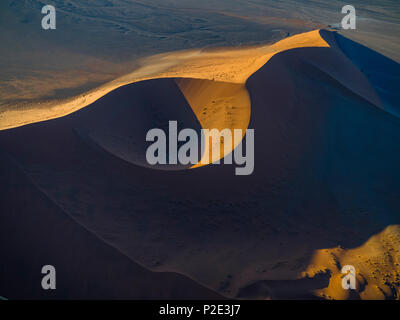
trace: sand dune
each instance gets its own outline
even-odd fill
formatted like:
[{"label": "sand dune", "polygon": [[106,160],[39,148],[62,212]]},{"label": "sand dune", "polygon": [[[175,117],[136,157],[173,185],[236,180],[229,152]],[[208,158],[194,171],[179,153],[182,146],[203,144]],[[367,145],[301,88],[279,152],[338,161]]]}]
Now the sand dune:
[{"label": "sand dune", "polygon": [[48,103],[44,102],[32,105],[21,110],[12,106],[0,114],[0,129],[12,128],[27,124],[56,118],[67,115],[89,105],[115,89],[128,84],[151,79],[168,78],[189,78],[211,80],[221,82],[239,83],[244,84],[247,79],[251,75],[263,65],[275,54],[282,51],[298,47],[313,46],[325,46],[329,45],[319,36],[318,30],[303,35],[291,37],[290,40],[285,39],[271,46],[265,46],[237,49],[213,50],[204,51],[194,50],[162,54],[140,60],[141,67],[131,73],[84,94],[67,100]]},{"label": "sand dune", "polygon": [[[248,92],[243,84],[239,84],[224,82],[219,82],[186,78],[179,78],[177,83],[200,123],[202,128],[207,129],[217,129],[220,131],[228,129],[232,130],[241,128],[243,137],[250,121],[251,104]],[[204,137],[205,141],[205,150],[200,160],[193,168],[212,163],[224,157],[228,154],[242,142],[237,140],[228,146],[225,146],[224,141],[215,139],[211,140],[213,145],[210,145],[210,141],[213,137],[212,131]]]},{"label": "sand dune", "polygon": [[[159,55],[145,59],[141,62],[143,66],[132,73],[85,94],[65,101],[60,101],[52,105],[42,104],[25,109],[12,108],[0,114],[0,130],[51,119],[67,115],[87,106],[116,89],[129,84],[152,79],[169,78],[176,78],[178,85],[194,112],[198,120],[203,128],[232,129],[246,129],[250,118],[250,101],[245,86],[247,79],[273,56],[278,53],[287,50],[302,47],[327,47],[327,43],[316,30],[308,33],[291,37],[270,46],[264,46],[251,48],[224,50],[211,50],[204,52],[197,50]],[[221,155],[215,151],[215,146],[208,146],[211,137],[205,137],[207,152],[203,155],[202,162],[208,159],[210,163],[223,157],[239,144],[239,140],[229,148],[225,148],[221,142]],[[143,147],[136,147],[138,143],[134,141],[134,147],[121,157],[126,160],[134,158],[133,162],[145,164],[143,157]],[[104,133],[108,136],[102,139],[112,150],[121,149],[119,145],[110,146],[116,142],[110,137],[114,133]],[[142,144],[144,134],[132,133]],[[120,142],[121,133],[116,133]],[[121,130],[116,124],[115,129]],[[149,119],[150,124],[155,119]],[[160,91],[154,87],[153,91]],[[179,104],[174,108],[181,108]]]},{"label": "sand dune", "polygon": [[[220,296],[246,298],[353,298],[338,290],[338,265],[331,262],[354,264],[369,284],[359,286],[355,298],[398,298],[399,228],[400,156],[400,121],[388,106],[398,106],[397,96],[383,93],[367,75],[368,69],[361,70],[353,50],[363,49],[346,41],[346,51],[342,50],[344,40],[330,32],[318,30],[283,40],[272,46],[237,50],[195,51],[164,55],[149,59],[154,63],[83,97],[54,107],[46,116],[53,120],[26,125],[0,132],[1,170],[11,175],[3,183],[15,196],[3,195],[1,212],[15,212],[20,216],[42,213],[57,221],[48,223],[64,225],[65,213],[80,225],[70,226],[72,234],[87,230],[98,237],[92,239],[93,245],[100,246],[90,258],[93,262],[100,261],[92,278],[102,289],[98,295],[108,297],[105,291],[112,290],[113,296],[136,297],[144,289],[147,297],[152,297],[159,284],[166,289],[162,297],[174,297],[175,280],[162,272],[155,285],[147,276],[154,274],[147,270],[133,271],[121,262],[121,275],[131,272],[140,282],[138,291],[130,292],[118,278],[102,284],[102,275],[115,266],[112,258],[104,258],[113,247],[137,263],[153,271],[180,273],[200,283],[203,288],[191,282],[190,296],[216,297]],[[209,165],[190,170],[164,171],[146,167],[143,157],[143,133],[151,126],[163,126],[171,117],[197,130],[207,125],[251,127],[256,131],[255,170],[254,175],[239,177],[234,175],[234,167]],[[20,118],[29,123],[44,120],[43,114],[26,113],[2,118],[3,128],[21,125]],[[41,244],[27,238],[14,254],[15,259],[8,262],[13,266],[27,246],[34,253]],[[383,67],[388,80],[397,75],[398,65],[386,70],[387,58],[378,55],[373,68]],[[54,232],[48,235],[49,242],[54,238],[62,246],[68,246],[69,233]],[[13,229],[30,230],[33,222],[13,219],[11,223]],[[7,282],[3,296],[18,297],[17,284]],[[56,249],[51,247],[53,258],[65,265],[71,264],[76,257],[58,257]],[[0,234],[9,235],[6,223],[0,223]],[[385,265],[385,274],[375,272],[378,265]],[[2,270],[1,279],[11,277],[8,270]],[[25,296],[36,295],[34,291],[27,291]],[[39,204],[37,198],[52,205]]]},{"label": "sand dune", "polygon": [[[164,165],[150,166],[146,160],[146,150],[149,144],[146,140],[146,133],[153,128],[160,128],[168,132],[168,120],[178,120],[178,129],[193,128],[200,135],[201,125],[180,90],[174,79],[167,78],[149,80],[120,87],[98,100],[87,108],[82,109],[80,113],[72,114],[70,118],[80,136],[99,147],[124,160],[137,165],[161,169],[172,170],[188,168],[190,165]],[[110,114],[110,105],[112,110]]]},{"label": "sand dune", "polygon": [[[316,291],[319,296],[332,299],[347,299],[351,298],[356,299],[393,299],[398,297],[398,286],[396,285],[400,279],[399,245],[400,241],[400,225],[388,227],[378,234],[373,236],[365,243],[362,246],[352,249],[345,250],[341,247],[319,250],[315,253],[312,260],[305,273],[306,276],[313,277],[318,274],[330,273],[329,285]],[[354,265],[358,271],[356,280],[357,292],[343,290],[341,284],[343,275],[340,269],[346,265]]]}]

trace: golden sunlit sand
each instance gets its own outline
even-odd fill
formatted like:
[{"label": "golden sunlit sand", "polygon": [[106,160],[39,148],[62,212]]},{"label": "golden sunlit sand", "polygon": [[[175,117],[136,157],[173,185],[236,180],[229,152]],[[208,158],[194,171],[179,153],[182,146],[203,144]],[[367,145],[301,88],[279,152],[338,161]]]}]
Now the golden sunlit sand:
[{"label": "golden sunlit sand", "polygon": [[[31,123],[48,120],[67,115],[89,105],[112,90],[127,84],[145,80],[161,78],[190,78],[242,84],[274,55],[282,51],[300,47],[329,46],[321,37],[318,30],[316,30],[305,34],[297,35],[283,40],[273,45],[239,49],[225,49],[205,51],[199,50],[192,50],[162,54],[144,59],[140,62],[142,66],[136,70],[122,77],[84,94],[64,100],[50,103],[42,102],[35,102],[28,106],[21,108],[17,105],[9,107],[0,114],[0,130],[17,127]],[[246,105],[249,109],[249,101]]]},{"label": "golden sunlit sand", "polygon": [[[303,274],[303,276],[315,277],[315,275],[329,272],[330,276],[329,286],[320,290],[316,290],[317,295],[329,299],[334,299],[338,300],[351,298],[372,299],[392,299],[399,296],[400,272],[400,226],[394,225],[388,227],[378,234],[373,236],[364,244],[358,248],[350,249],[345,249],[340,247],[327,249],[323,249],[316,251],[307,269]],[[342,289],[342,280],[345,275],[341,271],[342,267],[348,265],[353,265],[357,271],[356,276],[356,291]]]},{"label": "golden sunlit sand", "polygon": [[[124,76],[77,97],[50,103],[39,103],[23,108],[17,105],[0,113],[0,131],[42,121],[63,117],[90,105],[112,91],[129,84],[152,79],[173,78],[194,113],[203,129],[242,129],[243,133],[248,128],[252,115],[252,103],[247,86],[249,78],[269,62],[278,53],[300,48],[330,48],[331,46],[321,35],[320,29],[285,39],[272,45],[234,49],[194,50],[162,54],[144,59],[140,61],[141,67]],[[330,276],[329,285],[313,292],[318,296],[330,299],[344,299],[353,298],[352,293],[341,288],[341,266],[348,264],[354,265],[358,271],[356,297],[363,299],[378,299],[398,297],[399,281],[399,259],[400,237],[399,226],[394,225],[373,236],[364,244],[357,248],[321,248],[315,251],[307,267],[289,280],[314,279],[319,275]],[[336,87],[345,88],[360,100],[367,101],[369,107],[383,108],[381,101],[364,76],[350,67],[351,62],[343,57],[343,64],[341,69],[332,60],[332,66],[321,64],[318,56],[306,62],[307,67],[320,76],[326,76]],[[252,268],[259,262],[257,255],[262,256],[265,250],[266,261],[270,262],[268,254],[277,251],[291,251],[291,247],[274,248],[267,243],[260,245],[259,251],[253,254],[245,244],[231,255],[227,252],[225,264],[232,264],[232,270],[239,275],[232,280],[231,290],[227,295],[236,296],[240,289],[251,282],[260,281],[260,275],[255,273]],[[224,268],[208,273],[201,270],[202,260],[190,267],[183,262],[179,265],[179,259],[188,260],[184,251],[171,250],[175,255],[160,268],[161,271],[174,271],[186,274],[212,289],[217,290]],[[219,155],[215,152],[217,145],[207,145],[203,157],[213,162],[230,152],[236,147],[238,142],[227,149],[222,141],[219,146],[225,152]],[[281,96],[274,103],[279,106],[281,101],[286,101],[285,92],[301,91],[303,87],[297,87],[295,82],[285,83]],[[294,161],[286,155],[284,150],[279,161],[287,161],[290,169]],[[252,256],[250,262],[239,259],[241,251]],[[301,158],[306,151],[300,150],[298,157],[297,148],[291,155]],[[298,118],[294,118],[293,123],[281,125],[296,126]],[[283,134],[282,141],[277,143],[285,145],[287,137]],[[285,173],[277,179],[286,179]],[[272,162],[270,169],[277,169]],[[275,267],[268,270],[273,274]],[[287,77],[293,75],[288,70]],[[201,162],[193,167],[201,167]],[[208,251],[204,257],[210,258]],[[290,130],[285,126],[283,132]],[[280,261],[276,258],[275,262],[279,265]],[[263,84],[255,83],[262,88]],[[207,144],[210,137],[206,137]]]},{"label": "golden sunlit sand", "polygon": [[[64,116],[76,111],[90,104],[116,88],[129,84],[145,80],[161,78],[178,78],[177,83],[188,101],[201,124],[204,129],[241,129],[244,135],[250,119],[251,109],[250,99],[245,86],[247,79],[277,53],[287,50],[305,47],[329,47],[328,43],[320,36],[319,29],[308,33],[293,36],[268,46],[234,49],[194,50],[163,54],[141,60],[142,67],[127,75],[82,95],[54,103],[38,103],[28,107],[21,108],[13,106],[0,113],[0,130],[12,128],[31,123],[48,120]],[[209,146],[210,136],[206,136],[205,152],[201,162],[206,163],[218,160],[231,152],[241,141],[236,141],[230,148],[224,147],[223,140],[220,145]],[[216,151],[216,147],[220,147],[221,155]],[[194,167],[203,165],[200,163]]]}]

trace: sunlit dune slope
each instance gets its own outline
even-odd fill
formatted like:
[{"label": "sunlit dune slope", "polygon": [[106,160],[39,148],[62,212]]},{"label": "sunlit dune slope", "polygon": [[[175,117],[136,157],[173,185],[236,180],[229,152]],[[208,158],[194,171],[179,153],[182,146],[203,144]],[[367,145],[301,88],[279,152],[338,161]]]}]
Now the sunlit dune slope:
[{"label": "sunlit dune slope", "polygon": [[[0,205],[1,209],[0,220],[0,249],[2,265],[8,270],[0,272],[1,292],[9,299],[171,299],[221,299],[222,297],[181,275],[172,273],[159,273],[151,272],[133,261],[119,250],[107,244],[81,226],[46,195],[35,184],[21,169],[15,161],[2,151],[0,151],[0,172],[3,186],[8,185],[0,194]],[[43,290],[40,285],[41,277],[40,271],[45,263],[51,262],[57,269],[57,290]],[[68,139],[63,146],[67,150],[71,147]]]},{"label": "sunlit dune slope", "polygon": [[[103,95],[121,86],[147,79],[166,78],[184,78],[176,81],[204,129],[243,129],[243,135],[249,121],[251,112],[250,101],[244,84],[248,77],[264,64],[275,54],[282,51],[298,47],[317,46],[327,46],[326,42],[319,36],[318,30],[309,33],[283,40],[271,46],[230,50],[216,50],[208,52],[193,51],[168,54],[146,59],[143,67],[133,73],[80,97],[75,98],[68,102],[60,102],[56,105],[38,108],[32,106],[32,110],[6,111],[0,115],[0,128],[7,128],[62,116],[79,109],[98,99]],[[214,162],[232,151],[241,141],[237,141],[231,147],[225,147],[222,140],[221,145],[222,154],[216,152],[215,146],[209,145],[209,135],[205,139],[206,145],[202,163]],[[103,137],[108,149],[116,150],[118,144],[117,140],[110,141],[112,135],[122,138],[120,133],[112,133],[108,131]],[[134,163],[143,163],[143,159],[137,159],[137,155],[143,153],[140,147],[137,151],[133,150],[131,155],[123,155],[124,159],[134,159]],[[142,139],[142,135],[136,132],[131,134]],[[173,108],[183,109],[181,105],[177,105]],[[117,130],[121,129],[118,125],[114,124]],[[121,106],[114,106],[114,108],[121,108]],[[133,149],[139,142],[135,142]],[[167,99],[168,104],[173,103]],[[157,87],[152,90],[158,91]],[[171,92],[171,96],[176,94]]]},{"label": "sunlit dune slope", "polygon": [[[243,84],[183,78],[177,80],[178,85],[194,112],[203,129],[218,129],[220,133],[224,129],[230,129],[233,137],[233,129],[241,129],[243,137],[249,123],[251,110],[249,94]],[[231,152],[234,148],[240,144],[241,140],[233,139],[232,144],[227,144],[224,140],[219,137],[218,133],[212,134],[216,131],[211,131],[203,137],[205,140],[205,148],[199,163],[193,166],[193,168],[215,162]]]},{"label": "sunlit dune slope", "polygon": [[[244,85],[249,76],[261,67],[274,55],[279,52],[300,47],[323,47],[328,46],[317,30],[308,33],[291,37],[269,46],[239,49],[212,50],[203,52],[194,50],[186,52],[182,52],[159,55],[143,60],[143,67],[124,77],[116,80],[86,94],[66,101],[61,101],[54,105],[34,106],[27,110],[11,109],[0,114],[0,129],[10,128],[34,122],[46,120],[66,115],[87,106],[113,90],[127,84],[151,79],[164,78],[176,78],[179,86],[204,129],[242,129],[244,134],[250,119],[251,108],[248,94]],[[215,149],[216,145],[209,145],[210,136],[206,136],[205,140],[206,144],[202,160],[203,163],[214,162],[230,152],[240,141],[227,148],[221,141],[221,155]],[[112,133],[108,131],[104,140],[109,149],[115,149],[112,145],[119,144],[115,141],[109,141],[112,135],[121,137],[120,133]],[[135,163],[143,163],[143,159],[136,159],[143,149],[133,151],[130,156],[124,155],[124,159],[134,159]],[[142,135],[137,132],[132,134],[142,139]],[[177,105],[173,107],[182,110],[182,105]],[[120,131],[118,124],[114,123],[116,130]],[[166,98],[166,103],[173,103]],[[113,108],[121,108],[121,106],[113,106]],[[159,91],[154,86],[153,91]],[[135,141],[134,146],[140,143]],[[176,94],[171,92],[171,96]]]},{"label": "sunlit dune slope", "polygon": [[[332,33],[316,31],[284,40],[274,46],[241,50],[180,53],[170,62],[171,55],[160,56],[135,74],[150,77],[158,73],[157,79],[122,85],[136,80],[132,74],[114,84],[114,90],[86,107],[63,117],[7,130],[0,131],[0,150],[5,156],[1,163],[2,172],[19,172],[3,181],[4,189],[13,191],[2,196],[0,211],[10,213],[0,225],[0,234],[10,234],[10,230],[18,230],[25,214],[31,219],[38,212],[51,216],[66,215],[95,235],[101,246],[89,259],[98,262],[99,273],[113,268],[113,259],[104,257],[104,252],[113,246],[134,261],[153,271],[180,273],[225,297],[254,298],[398,298],[398,241],[400,178],[400,120],[386,108],[387,104],[398,105],[396,95],[386,95],[384,100],[375,84],[349,55],[353,47],[347,43],[346,55],[337,44],[339,39]],[[143,134],[147,128],[164,124],[169,120],[178,120],[181,124],[198,130],[205,126],[244,126],[255,130],[255,170],[251,176],[234,176],[234,165],[204,166],[189,170],[153,170],[136,157],[144,150]],[[360,283],[358,291],[348,295],[337,288],[339,264],[353,264],[369,284]],[[10,268],[1,270],[3,278],[13,278],[18,257],[35,236],[25,238],[21,235],[22,243],[9,261]],[[379,56],[374,67],[390,76],[396,69],[385,69],[385,57]],[[69,241],[67,233],[48,233],[47,241]],[[65,265],[77,257],[60,257],[55,249],[51,254]],[[241,103],[234,113],[225,107],[230,100]],[[8,282],[3,296],[18,290],[12,282]],[[129,149],[134,143],[142,143],[134,154]],[[50,202],[38,204],[35,200],[39,195]],[[42,245],[33,242],[32,252]],[[385,270],[384,274],[376,274],[377,267]],[[333,252],[336,258],[331,262],[329,252]],[[278,52],[277,45],[289,49]],[[30,230],[29,223],[20,230]]]},{"label": "sunlit dune slope", "polygon": [[[346,250],[341,247],[317,250],[304,274],[309,277],[313,277],[317,274],[330,273],[330,278],[329,285],[325,288],[317,289],[316,292],[319,296],[330,299],[392,299],[399,298],[400,294],[400,225],[388,227],[378,234],[373,236],[365,243],[361,246],[353,249]],[[357,271],[356,276],[356,290],[343,290],[342,285],[342,280],[345,275],[341,272],[342,268],[347,265],[353,265]]]}]

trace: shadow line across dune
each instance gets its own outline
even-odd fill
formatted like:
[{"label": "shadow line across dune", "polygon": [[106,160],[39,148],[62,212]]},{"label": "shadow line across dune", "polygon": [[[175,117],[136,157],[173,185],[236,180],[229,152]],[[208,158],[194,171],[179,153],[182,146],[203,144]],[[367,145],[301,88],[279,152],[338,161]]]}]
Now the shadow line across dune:
[{"label": "shadow line across dune", "polygon": [[[349,55],[327,43],[323,38],[336,39],[332,33],[316,31],[294,37],[295,48],[290,47],[290,38],[283,43],[281,52],[265,48],[261,59],[269,58],[246,81],[223,84],[206,79],[193,79],[169,77],[135,83],[115,90],[89,106],[64,117],[7,130],[0,131],[1,170],[5,177],[1,202],[2,222],[0,226],[2,257],[11,249],[7,264],[11,267],[0,271],[6,297],[44,297],[34,286],[19,292],[22,283],[4,280],[15,277],[15,270],[23,270],[28,280],[36,281],[35,269],[47,257],[61,265],[65,283],[58,297],[182,297],[230,297],[251,298],[255,291],[244,288],[268,286],[258,298],[290,298],[303,297],[346,298],[337,287],[341,264],[345,262],[360,268],[364,281],[357,298],[380,297],[382,291],[389,298],[398,297],[397,275],[399,251],[386,249],[400,244],[399,228],[386,226],[399,224],[400,162],[400,119],[385,111],[386,102],[361,70],[353,65]],[[154,170],[146,166],[140,156],[144,147],[143,133],[152,125],[165,125],[166,120],[178,120],[180,124],[199,130],[214,117],[202,118],[203,106],[217,97],[196,98],[196,90],[211,90],[220,84],[223,98],[233,91],[245,100],[244,85],[251,103],[251,112],[237,108],[238,122],[255,130],[255,172],[249,176],[234,176],[234,165],[209,165],[190,170]],[[85,290],[71,281],[80,274],[85,280]],[[352,248],[360,248],[372,237],[365,250],[350,255]],[[217,111],[218,119],[227,119],[226,109]],[[112,246],[131,259],[129,263],[123,256],[116,256]],[[385,278],[376,273],[380,269],[391,275]],[[132,261],[159,273],[154,273],[134,265]],[[99,237],[83,233],[81,225]],[[186,276],[171,276],[166,272],[175,272]],[[72,224],[65,213],[79,223]],[[306,45],[316,38],[316,46]],[[79,261],[90,263],[86,269]]]}]

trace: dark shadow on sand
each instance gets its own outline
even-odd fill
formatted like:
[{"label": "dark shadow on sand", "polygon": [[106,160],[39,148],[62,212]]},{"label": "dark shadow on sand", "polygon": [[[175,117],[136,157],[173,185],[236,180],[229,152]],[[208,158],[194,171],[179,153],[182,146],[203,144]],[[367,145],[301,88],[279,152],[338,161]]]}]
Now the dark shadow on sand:
[{"label": "dark shadow on sand", "polygon": [[[180,96],[169,98],[173,85],[166,79],[156,93],[143,82],[117,91],[84,109],[66,117],[0,132],[2,189],[0,207],[1,261],[7,268],[1,268],[2,295],[12,298],[48,298],[40,288],[40,265],[54,263],[63,268],[58,298],[105,297],[199,297],[208,298],[216,295],[192,283],[186,285],[187,278],[174,279],[162,274],[152,282],[156,274],[138,267],[132,260],[152,270],[167,271],[171,269],[187,275],[206,286],[218,288],[211,280],[217,272],[221,280],[228,274],[239,277],[244,268],[263,267],[270,276],[258,275],[278,297],[293,296],[292,283],[307,266],[314,250],[341,245],[346,248],[357,247],[390,224],[400,224],[400,120],[381,110],[312,62],[335,63],[338,57],[336,50],[329,48],[306,48],[287,51],[275,56],[248,80],[247,86],[252,100],[251,128],[255,129],[255,172],[249,176],[234,176],[234,165],[213,165],[193,170],[165,171],[142,167],[124,158],[125,146],[137,139],[135,128],[131,131],[131,123],[141,126],[141,118],[137,118],[136,108],[151,101],[165,117],[156,124],[181,116],[185,125],[197,125],[189,114],[177,114],[173,104],[185,105]],[[112,152],[105,149],[101,134],[114,129],[121,135],[131,132],[130,141]],[[282,260],[281,270],[290,282],[274,282],[274,265]],[[303,292],[296,291],[295,296],[308,296],[314,287],[306,280],[302,280]],[[85,134],[97,140],[98,149],[82,138]],[[139,113],[143,118],[151,117],[144,108]],[[140,102],[133,108],[130,101]],[[113,247],[133,260],[119,254]],[[188,291],[182,291],[182,282]],[[75,283],[76,278],[85,279]]]}]

